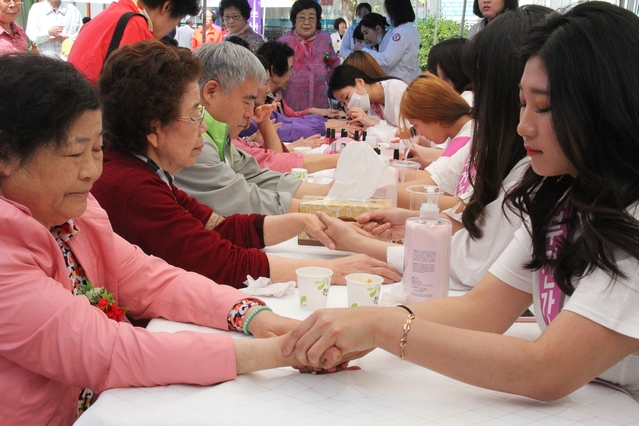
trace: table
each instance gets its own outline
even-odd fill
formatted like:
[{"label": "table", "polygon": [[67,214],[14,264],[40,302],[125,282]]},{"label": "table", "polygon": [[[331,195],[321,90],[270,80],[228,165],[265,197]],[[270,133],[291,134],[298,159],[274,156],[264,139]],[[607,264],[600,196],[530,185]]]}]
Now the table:
[{"label": "table", "polygon": [[[622,425],[639,424],[639,405],[628,395],[601,385],[589,384],[563,399],[550,403],[544,403],[526,398],[483,389],[464,384],[398,358],[378,348],[365,357],[351,363],[361,367],[361,371],[347,371],[328,375],[300,374],[292,368],[280,368],[238,376],[236,380],[212,386],[171,385],[166,387],[115,389],[104,392],[93,406],[75,423],[79,426],[106,426],[110,425],[149,426],[173,425],[188,426],[211,425],[406,425],[430,424],[437,425],[578,425]],[[300,309],[296,293],[288,296],[263,299],[278,313],[301,319],[310,313]],[[152,331],[192,330],[202,332],[220,332],[204,327],[156,319],[146,327]],[[540,333],[535,323],[516,323],[506,334],[534,340]],[[342,286],[330,286],[328,307],[346,307],[346,289]],[[248,338],[238,333],[233,333],[235,338]],[[384,287],[383,292],[391,291],[393,285]]]}]

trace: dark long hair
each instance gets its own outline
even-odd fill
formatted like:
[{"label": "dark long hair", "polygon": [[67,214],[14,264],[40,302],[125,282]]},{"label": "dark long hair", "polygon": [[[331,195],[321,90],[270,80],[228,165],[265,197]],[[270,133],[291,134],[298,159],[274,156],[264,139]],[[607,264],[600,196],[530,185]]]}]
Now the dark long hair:
[{"label": "dark long hair", "polygon": [[[513,210],[530,217],[533,245],[533,259],[526,266],[532,270],[550,266],[556,282],[565,293],[570,295],[574,291],[573,282],[599,267],[613,278],[622,274],[614,261],[622,251],[639,260],[639,221],[625,210],[639,202],[639,83],[636,78],[639,73],[639,55],[635,52],[639,42],[639,18],[627,10],[602,2],[589,2],[575,7],[564,15],[551,19],[531,32],[524,49],[523,62],[532,56],[539,56],[548,76],[552,123],[558,144],[568,160],[576,170],[576,176],[541,177],[529,169],[507,198]],[[545,239],[551,216],[556,213],[563,196],[574,206],[568,243],[559,249],[555,261],[546,256]]]},{"label": "dark long hair", "polygon": [[526,154],[521,136],[517,134],[517,126],[519,122],[519,90],[518,86],[524,67],[519,60],[519,50],[523,44],[523,39],[529,29],[553,10],[540,6],[526,6],[500,15],[469,43],[463,53],[464,68],[471,78],[474,95],[473,111],[475,123],[470,165],[477,170],[472,182],[474,193],[462,215],[462,223],[473,239],[483,238],[482,227],[484,220],[486,206],[498,198],[503,181],[514,167]]},{"label": "dark long hair", "polygon": [[359,69],[349,65],[339,65],[334,71],[328,85],[328,96],[333,99],[333,92],[350,86],[355,86],[355,79],[360,78],[367,84],[374,84],[385,80],[396,79],[396,77],[388,76],[379,77],[375,78],[371,77]]},{"label": "dark long hair", "polygon": [[453,83],[455,90],[459,93],[469,89],[471,84],[469,76],[464,71],[462,65],[462,51],[468,39],[459,37],[454,37],[435,44],[429,51],[427,65],[428,71],[438,76],[438,66],[447,78]]}]

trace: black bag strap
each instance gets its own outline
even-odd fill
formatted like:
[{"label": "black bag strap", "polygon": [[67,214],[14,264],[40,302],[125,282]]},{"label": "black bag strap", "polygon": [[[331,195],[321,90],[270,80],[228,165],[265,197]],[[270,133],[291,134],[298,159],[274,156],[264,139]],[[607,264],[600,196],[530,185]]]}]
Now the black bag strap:
[{"label": "black bag strap", "polygon": [[127,24],[131,17],[136,15],[143,16],[141,14],[133,12],[125,12],[119,19],[115,29],[104,60],[105,63],[111,53],[119,47],[123,34]]}]

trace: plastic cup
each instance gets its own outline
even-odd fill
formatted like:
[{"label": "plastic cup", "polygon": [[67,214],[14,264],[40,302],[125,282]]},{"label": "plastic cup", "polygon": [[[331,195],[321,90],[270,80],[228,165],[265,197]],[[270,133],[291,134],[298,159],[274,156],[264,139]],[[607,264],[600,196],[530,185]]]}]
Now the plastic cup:
[{"label": "plastic cup", "polygon": [[410,210],[419,211],[423,203],[429,202],[429,196],[431,201],[439,205],[444,192],[445,191],[434,185],[413,185],[406,188],[409,195]]},{"label": "plastic cup", "polygon": [[319,267],[304,267],[296,270],[300,302],[300,308],[312,311],[319,309],[326,308],[332,275],[334,273],[330,269]]},{"label": "plastic cup", "polygon": [[292,168],[290,172],[305,183],[308,179],[308,173],[307,169],[303,168]]},{"label": "plastic cup", "polygon": [[296,147],[292,149],[294,149],[294,152],[298,153],[302,153],[302,154],[306,153],[310,153],[312,149],[311,147]]},{"label": "plastic cup", "polygon": [[412,161],[404,160],[398,160],[393,162],[389,165],[397,170],[397,176],[399,184],[413,180],[415,180],[417,176],[417,172],[420,168],[420,164],[416,162]]},{"label": "plastic cup", "polygon": [[362,306],[375,306],[378,304],[381,294],[381,287],[383,282],[383,278],[377,275],[365,273],[355,273],[346,276],[348,302],[348,306],[352,308]]}]

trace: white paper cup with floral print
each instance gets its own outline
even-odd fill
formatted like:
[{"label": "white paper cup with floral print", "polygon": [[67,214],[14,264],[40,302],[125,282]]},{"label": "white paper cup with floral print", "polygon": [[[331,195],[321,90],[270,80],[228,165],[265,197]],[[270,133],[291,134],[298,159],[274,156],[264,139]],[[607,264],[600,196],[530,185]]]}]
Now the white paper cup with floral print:
[{"label": "white paper cup with floral print", "polygon": [[303,168],[291,168],[291,173],[301,180],[305,182],[307,181],[308,177],[308,173],[307,169]]},{"label": "white paper cup with floral print", "polygon": [[381,289],[383,281],[383,277],[377,275],[364,273],[355,273],[346,276],[347,289],[348,305],[350,307],[369,306],[377,306],[381,295]]},{"label": "white paper cup with floral print", "polygon": [[319,309],[326,308],[331,280],[333,272],[329,269],[320,267],[304,267],[296,270],[300,304],[301,309],[313,311]]}]

